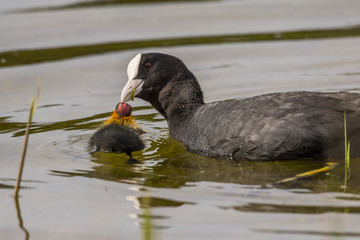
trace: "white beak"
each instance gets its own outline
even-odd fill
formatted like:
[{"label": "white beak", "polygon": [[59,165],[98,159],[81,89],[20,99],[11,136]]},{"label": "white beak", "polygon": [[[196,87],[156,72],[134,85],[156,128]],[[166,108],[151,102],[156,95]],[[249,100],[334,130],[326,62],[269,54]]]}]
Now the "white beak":
[{"label": "white beak", "polygon": [[141,59],[142,55],[141,54],[137,54],[129,63],[127,69],[128,81],[124,87],[121,94],[121,102],[126,102],[133,98],[138,93],[142,90],[143,80],[141,79],[135,79],[138,73],[139,66]]},{"label": "white beak", "polygon": [[[130,100],[135,96],[142,90],[143,80],[139,79],[129,79],[125,86],[124,87],[121,94],[121,102],[126,102]],[[134,93],[131,92],[135,89]]]}]

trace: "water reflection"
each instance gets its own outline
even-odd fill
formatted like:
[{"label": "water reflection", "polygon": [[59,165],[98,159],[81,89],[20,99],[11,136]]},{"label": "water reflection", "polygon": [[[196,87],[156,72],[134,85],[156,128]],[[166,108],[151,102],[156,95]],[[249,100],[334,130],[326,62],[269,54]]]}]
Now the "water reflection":
[{"label": "water reflection", "polygon": [[[51,122],[43,123],[33,122],[30,129],[30,134],[47,132],[59,130],[69,131],[78,130],[85,130],[94,129],[98,127],[103,121],[111,115],[111,112],[103,112],[105,113],[96,114],[92,116],[87,117],[68,120],[55,122]],[[12,137],[17,137],[24,136],[26,127],[26,122],[12,122],[11,119],[12,117],[7,116],[5,117],[0,117],[0,134],[5,133],[13,133]],[[163,119],[156,119],[156,114],[150,114],[146,115],[140,115],[136,116],[136,120],[143,121],[149,121],[155,123],[159,121],[163,121]],[[135,112],[143,110],[150,109],[150,106],[141,106],[139,107],[133,107],[133,111]],[[40,106],[37,108],[43,108],[48,107],[59,106],[59,104],[54,104],[50,105],[46,105]],[[52,113],[49,108],[48,113],[50,114]]]},{"label": "water reflection", "polygon": [[196,45],[228,43],[250,42],[267,41],[301,40],[318,39],[324,39],[347,37],[353,37],[360,36],[360,26],[340,28],[295,31],[273,32],[268,33],[248,34],[218,35],[210,36],[202,36],[175,38],[159,39],[155,40],[151,39],[136,41],[114,42],[97,44],[49,48],[25,50],[15,50],[0,52],[0,57],[3,61],[0,64],[0,68],[14,66],[18,66],[37,63],[56,61],[78,57],[119,51],[123,51],[131,49],[139,49],[155,47],[168,47],[173,46]]},{"label": "water reflection", "polygon": [[[144,154],[140,152],[135,152],[134,157],[142,162],[141,163],[129,166],[125,163],[127,159],[126,155],[122,154],[106,153],[98,153],[92,156],[91,161],[98,164],[91,170],[77,170],[65,172],[63,171],[52,170],[52,174],[63,176],[79,176],[102,179],[104,180],[131,183],[148,187],[173,188],[178,188],[186,185],[189,183],[206,181],[226,183],[234,183],[248,185],[261,185],[277,181],[294,176],[301,173],[324,167],[326,163],[319,161],[308,160],[288,161],[266,162],[254,162],[250,161],[238,162],[230,160],[214,159],[200,156],[187,152],[183,144],[169,137],[165,137],[152,141],[146,141],[147,148]],[[333,172],[329,173],[321,173],[312,177],[303,179],[299,179],[295,182],[284,184],[285,188],[290,186],[305,187],[316,191],[341,190],[342,179],[332,183],[333,179],[328,182],[329,176],[333,176]],[[335,169],[336,175],[340,171]]]},{"label": "water reflection", "polygon": [[[295,208],[297,208],[300,206],[288,205],[267,204],[261,203],[262,204],[254,203],[249,203],[249,204],[242,206],[235,206],[231,208],[234,210],[244,212],[265,212],[288,213],[293,213]],[[301,206],[301,213],[304,214],[320,214],[330,212],[344,213],[346,209],[346,213],[360,213],[360,207],[355,207],[333,206],[318,206],[314,205],[312,206]]]},{"label": "water reflection", "polygon": [[285,230],[281,229],[277,230],[259,229],[252,229],[254,230],[252,231],[265,233],[282,234],[301,235],[310,237],[311,235],[321,237],[319,236],[332,237],[337,237],[341,239],[341,238],[346,237],[360,237],[360,234],[356,233],[348,232],[337,232],[333,231],[325,232],[313,231],[289,230]]},{"label": "water reflection", "polygon": [[125,4],[139,4],[143,3],[174,2],[196,2],[217,1],[215,0],[88,0],[86,1],[82,1],[64,5],[54,6],[37,7],[24,9],[20,9],[11,11],[11,13],[31,12],[46,11],[68,10],[82,8],[96,7],[109,6],[113,6]]},{"label": "water reflection", "polygon": [[24,232],[25,236],[25,240],[29,240],[30,239],[30,235],[29,231],[25,228],[21,213],[19,198],[17,197],[14,198],[16,211],[19,223],[19,228]]}]

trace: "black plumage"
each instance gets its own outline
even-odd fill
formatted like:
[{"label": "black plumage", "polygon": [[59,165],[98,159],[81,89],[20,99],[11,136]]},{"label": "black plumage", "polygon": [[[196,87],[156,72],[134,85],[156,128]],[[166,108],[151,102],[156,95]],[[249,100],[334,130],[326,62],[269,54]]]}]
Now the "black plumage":
[{"label": "black plumage", "polygon": [[[89,141],[89,146],[93,153],[100,151],[103,152],[126,153],[130,157],[127,163],[136,163],[137,161],[132,156],[132,152],[141,150],[145,147],[139,135],[145,132],[142,129],[138,127],[131,115],[131,108],[129,104],[127,109],[120,106],[126,105],[122,103],[117,105],[110,119],[104,122],[102,126],[96,131]],[[119,111],[119,105],[122,112]],[[126,109],[126,115],[123,114]]]},{"label": "black plumage", "polygon": [[[141,54],[141,59],[128,65],[132,69],[137,64],[136,76],[129,76],[128,88],[132,80],[141,80],[135,96],[147,101],[166,118],[171,136],[185,144],[189,151],[208,156],[238,159],[263,160],[314,158],[319,159],[344,157],[344,111],[347,115],[347,125],[348,137],[351,142],[351,157],[360,157],[360,94],[343,92],[337,93],[299,92],[276,93],[257,96],[239,100],[204,103],[202,90],[196,78],[188,69],[180,59],[170,55],[155,53]],[[122,100],[129,100],[128,92],[123,90]]]},{"label": "black plumage", "polygon": [[132,156],[132,152],[142,150],[144,146],[143,142],[137,134],[135,130],[131,128],[124,125],[120,125],[115,123],[113,123],[103,127],[96,131],[94,135],[91,138],[89,142],[90,147],[96,152],[100,151],[104,152],[125,153],[130,157],[127,163],[132,163],[137,162]]}]

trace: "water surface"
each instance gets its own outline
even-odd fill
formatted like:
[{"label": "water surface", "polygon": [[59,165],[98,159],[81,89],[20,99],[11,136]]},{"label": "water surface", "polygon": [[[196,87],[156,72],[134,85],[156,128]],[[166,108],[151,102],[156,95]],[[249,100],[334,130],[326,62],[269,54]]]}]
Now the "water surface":
[{"label": "water surface", "polygon": [[[122,88],[127,80],[126,67],[129,60],[137,53],[154,51],[172,54],[182,59],[198,78],[207,102],[240,98],[266,93],[301,90],[316,91],[348,91],[360,93],[360,47],[359,43],[360,9],[358,1],[309,1],[293,2],[277,0],[267,1],[211,1],[98,5],[61,0],[50,4],[41,0],[31,3],[17,1],[18,5],[4,5],[0,12],[0,31],[4,33],[0,39],[0,230],[2,239],[141,239],[145,205],[151,204],[151,220],[160,239],[339,239],[360,237],[358,226],[360,219],[360,196],[359,159],[351,159],[351,176],[345,189],[343,164],[333,170],[286,184],[276,185],[271,183],[308,171],[325,167],[326,163],[306,160],[274,162],[239,162],[207,158],[188,153],[182,144],[169,137],[166,121],[147,102],[137,99],[132,103],[136,120],[147,132],[143,137],[146,145],[145,150],[134,155],[141,163],[130,166],[125,164],[127,156],[119,154],[89,154],[87,142],[101,122],[108,118],[119,99]],[[19,202],[11,198],[21,152],[31,96],[35,96],[38,78],[41,82],[41,93],[32,128]]]}]

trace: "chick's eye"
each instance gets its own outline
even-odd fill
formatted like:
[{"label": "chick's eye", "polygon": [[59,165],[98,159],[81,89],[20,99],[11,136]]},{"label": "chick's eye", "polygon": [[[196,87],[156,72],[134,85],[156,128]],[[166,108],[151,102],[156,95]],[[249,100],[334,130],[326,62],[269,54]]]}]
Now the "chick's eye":
[{"label": "chick's eye", "polygon": [[151,67],[151,63],[148,62],[145,64],[145,68],[148,69]]}]

